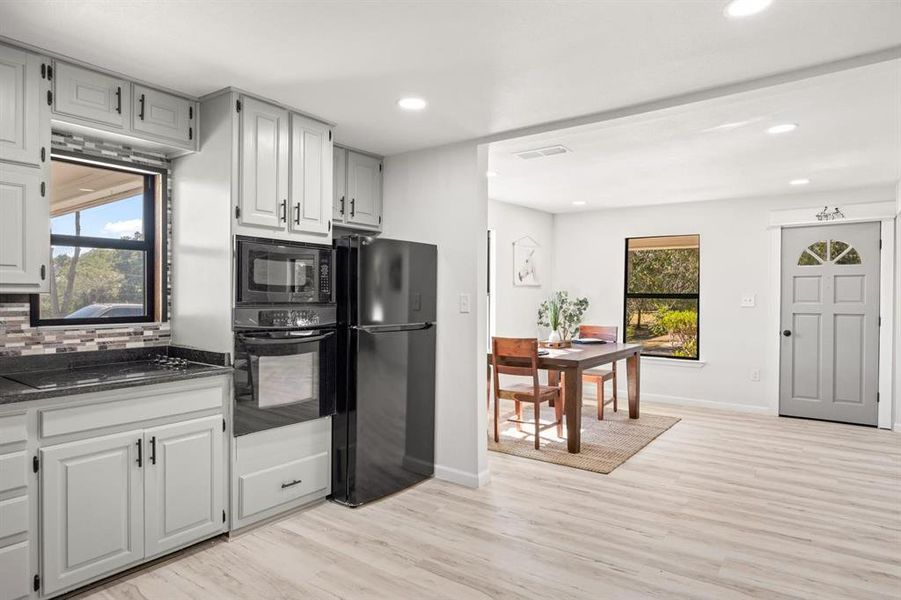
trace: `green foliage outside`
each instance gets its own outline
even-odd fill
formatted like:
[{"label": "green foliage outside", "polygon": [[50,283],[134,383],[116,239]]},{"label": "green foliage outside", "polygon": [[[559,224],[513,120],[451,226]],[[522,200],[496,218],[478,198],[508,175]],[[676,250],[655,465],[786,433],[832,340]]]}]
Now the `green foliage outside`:
[{"label": "green foliage outside", "polygon": [[668,336],[673,355],[683,357],[693,357],[697,355],[697,310],[670,310],[662,306],[656,313],[656,320],[652,328],[657,335],[664,335]]}]

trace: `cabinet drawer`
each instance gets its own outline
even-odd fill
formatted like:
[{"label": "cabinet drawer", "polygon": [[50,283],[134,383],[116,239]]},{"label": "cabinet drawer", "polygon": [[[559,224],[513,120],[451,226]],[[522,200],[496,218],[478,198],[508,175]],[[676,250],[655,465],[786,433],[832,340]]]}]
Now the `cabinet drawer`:
[{"label": "cabinet drawer", "polygon": [[[43,438],[168,417],[211,409],[221,409],[223,405],[223,388],[218,384],[211,386],[207,387],[196,387],[192,389],[155,389],[146,388],[139,392],[133,392],[125,399],[108,401],[63,408],[42,410],[39,414],[40,431]],[[185,381],[182,386],[188,385]]]},{"label": "cabinet drawer", "polygon": [[17,452],[4,455],[0,455],[0,493],[20,488],[24,488],[27,484],[27,460],[25,452]]},{"label": "cabinet drawer", "polygon": [[0,502],[0,540],[10,536],[28,531],[28,497],[24,496],[6,500]]},{"label": "cabinet drawer", "polygon": [[27,541],[0,549],[0,600],[18,600],[29,596],[32,575],[29,571],[29,543]]},{"label": "cabinet drawer", "polygon": [[13,415],[0,417],[0,445],[9,444],[26,441],[27,437],[26,430],[26,418],[25,414],[17,414]]},{"label": "cabinet drawer", "polygon": [[328,453],[319,454],[260,471],[241,476],[239,480],[239,517],[243,519],[258,513],[318,491],[327,491],[329,483],[329,464]]}]

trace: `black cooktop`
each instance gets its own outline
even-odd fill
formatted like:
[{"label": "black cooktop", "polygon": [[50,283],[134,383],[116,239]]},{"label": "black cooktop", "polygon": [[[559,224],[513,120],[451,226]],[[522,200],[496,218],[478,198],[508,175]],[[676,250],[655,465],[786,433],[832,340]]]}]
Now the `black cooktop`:
[{"label": "black cooktop", "polygon": [[188,374],[197,371],[209,369],[209,365],[191,362],[185,360],[166,357],[159,357],[158,359],[94,365],[74,368],[5,374],[6,378],[36,389],[44,390],[76,386],[152,379],[171,376],[173,371]]}]

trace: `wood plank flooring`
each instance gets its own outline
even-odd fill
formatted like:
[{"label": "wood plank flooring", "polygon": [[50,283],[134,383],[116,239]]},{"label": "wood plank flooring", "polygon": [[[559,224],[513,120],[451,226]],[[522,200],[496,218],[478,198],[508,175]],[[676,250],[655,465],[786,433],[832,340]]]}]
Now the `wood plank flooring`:
[{"label": "wood plank flooring", "polygon": [[608,476],[489,452],[493,479],[487,487],[473,490],[434,480],[380,502],[352,510],[326,502],[227,542],[217,542],[80,596],[94,600],[131,598],[153,600],[284,598],[439,599],[535,598],[584,599],[696,598],[735,599],[748,598],[901,599],[901,434],[869,428],[647,403],[645,411],[679,416],[684,419]]}]

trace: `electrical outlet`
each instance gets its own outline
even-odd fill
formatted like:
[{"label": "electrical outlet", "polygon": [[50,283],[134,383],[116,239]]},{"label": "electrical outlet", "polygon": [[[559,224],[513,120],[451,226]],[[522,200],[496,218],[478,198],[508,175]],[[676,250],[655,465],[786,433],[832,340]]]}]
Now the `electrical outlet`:
[{"label": "electrical outlet", "polygon": [[471,313],[471,299],[470,295],[462,292],[459,296],[459,313]]},{"label": "electrical outlet", "polygon": [[756,382],[760,381],[760,370],[758,369],[752,369],[750,372],[750,380],[754,382]]},{"label": "electrical outlet", "polygon": [[756,307],[756,294],[744,294],[741,299],[741,307]]}]

